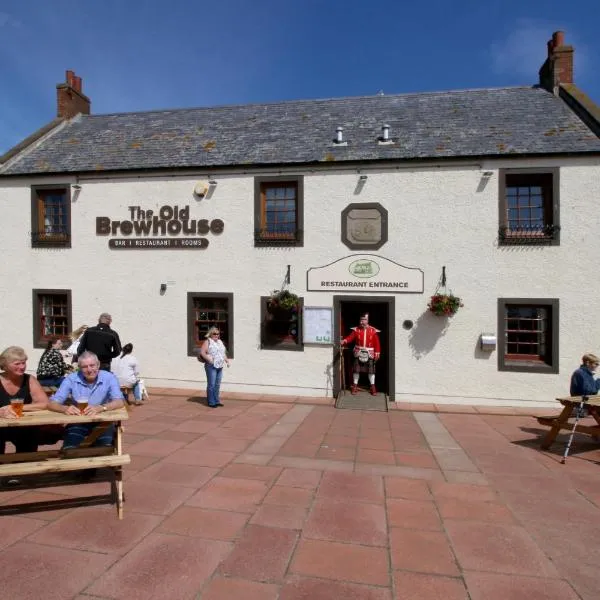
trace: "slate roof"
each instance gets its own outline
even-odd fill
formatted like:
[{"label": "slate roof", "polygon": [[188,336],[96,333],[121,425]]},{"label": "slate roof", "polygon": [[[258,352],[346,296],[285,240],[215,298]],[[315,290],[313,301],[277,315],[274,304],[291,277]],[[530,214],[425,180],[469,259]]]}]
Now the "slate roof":
[{"label": "slate roof", "polygon": [[[434,159],[484,156],[581,153],[600,153],[600,140],[561,99],[538,87],[520,87],[399,95],[391,95],[229,106],[87,116],[79,116],[56,130],[0,168],[3,175],[171,168],[312,164],[351,161]],[[377,144],[383,123],[389,124],[393,145]],[[333,142],[337,126],[343,127],[347,146],[336,146]]]}]

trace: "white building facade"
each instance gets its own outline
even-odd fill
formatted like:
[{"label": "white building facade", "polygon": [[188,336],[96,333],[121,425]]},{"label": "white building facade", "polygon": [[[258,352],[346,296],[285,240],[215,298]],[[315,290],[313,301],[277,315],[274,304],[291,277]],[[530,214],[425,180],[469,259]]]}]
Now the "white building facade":
[{"label": "white building facade", "polygon": [[[126,115],[86,116],[80,79],[69,76],[58,93],[68,92],[84,104],[3,157],[0,167],[0,204],[5,226],[0,242],[4,263],[1,287],[3,344],[25,346],[34,367],[48,337],[63,336],[83,323],[93,325],[101,312],[110,312],[123,343],[132,342],[147,385],[197,389],[205,384],[204,370],[195,355],[210,325],[219,324],[234,360],[223,378],[223,390],[299,396],[334,396],[349,383],[349,352],[342,372],[338,342],[367,310],[372,324],[381,330],[382,357],[377,366],[377,386],[391,401],[530,405],[568,394],[569,377],[584,352],[597,349],[600,318],[595,310],[596,266],[600,263],[597,206],[600,195],[600,141],[593,108],[584,103],[573,106],[569,81],[552,92],[541,87],[352,99]],[[436,292],[454,293],[463,303],[454,316],[437,316],[427,306]],[[267,298],[281,288],[299,296],[298,309],[276,312]]]}]

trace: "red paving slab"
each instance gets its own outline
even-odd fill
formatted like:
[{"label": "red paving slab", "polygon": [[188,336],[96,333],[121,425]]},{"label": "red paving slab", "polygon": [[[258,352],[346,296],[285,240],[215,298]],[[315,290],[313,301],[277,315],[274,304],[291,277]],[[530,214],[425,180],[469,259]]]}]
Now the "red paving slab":
[{"label": "red paving slab", "polygon": [[[566,466],[559,463],[566,435],[548,453],[538,450],[543,428],[524,410],[403,404],[386,413],[336,410],[328,400],[224,394],[226,408],[211,412],[203,403],[203,393],[180,390],[152,390],[150,405],[134,408],[125,429],[125,445],[133,461],[125,469],[125,520],[119,521],[112,505],[70,507],[70,502],[84,503],[109,492],[105,481],[25,490],[0,486],[0,597],[9,599],[105,600],[165,598],[207,600],[238,598],[274,600],[405,600],[494,600],[498,599],[597,600],[600,559],[600,446],[578,435]],[[468,461],[439,465],[413,411],[430,412],[440,431]],[[18,577],[19,569],[31,564],[40,565],[39,577]]]},{"label": "red paving slab", "polygon": [[240,535],[248,520],[248,514],[226,511],[210,510],[188,506],[181,506],[160,524],[157,531],[165,533],[228,541],[234,540]]},{"label": "red paving slab", "polygon": [[267,582],[282,581],[284,577],[291,555],[295,547],[298,537],[298,533],[292,530],[254,525],[249,525],[237,543],[234,550],[221,565],[220,572],[225,575],[258,581]]},{"label": "red paving slab", "polygon": [[281,590],[280,600],[331,600],[335,599],[354,600],[391,600],[392,597],[389,588],[361,585],[331,580],[317,579],[299,576],[292,576],[286,581]]},{"label": "red paving slab", "polygon": [[202,592],[201,600],[231,600],[235,599],[252,600],[277,600],[278,594],[279,586],[272,584],[266,584],[248,580],[227,578],[218,576],[211,581]]},{"label": "red paving slab", "polygon": [[303,529],[303,536],[307,538],[320,539],[365,545],[378,546],[387,546],[387,530],[385,509],[379,505],[351,502],[346,502],[318,499],[314,503],[309,517]]},{"label": "red paving slab", "polygon": [[[455,578],[418,573],[403,571],[405,572],[395,572],[393,578],[394,582],[395,600],[469,600],[466,588],[462,578]],[[511,596],[505,596],[503,600],[512,600]]]},{"label": "red paving slab", "polygon": [[384,586],[389,586],[388,554],[384,548],[373,547],[314,540],[302,540],[297,548],[290,569],[293,573],[336,580]]},{"label": "red paving slab", "polygon": [[187,537],[153,533],[140,542],[135,548],[95,581],[88,589],[92,595],[106,596],[118,600],[187,600],[195,595],[231,550],[231,543]]},{"label": "red paving slab", "polygon": [[71,598],[86,588],[118,559],[117,555],[111,555],[80,551],[72,549],[68,551],[68,560],[65,560],[65,555],[52,547],[26,542],[20,542],[11,546],[9,550],[3,553],[0,563],[0,588],[3,599],[38,600],[42,598],[49,600],[59,600]]},{"label": "red paving slab", "polygon": [[[566,581],[548,581],[540,578],[488,573],[474,573],[466,572],[465,577],[470,595],[472,600],[576,600],[580,598]],[[598,598],[598,588],[596,588],[596,598]]]}]

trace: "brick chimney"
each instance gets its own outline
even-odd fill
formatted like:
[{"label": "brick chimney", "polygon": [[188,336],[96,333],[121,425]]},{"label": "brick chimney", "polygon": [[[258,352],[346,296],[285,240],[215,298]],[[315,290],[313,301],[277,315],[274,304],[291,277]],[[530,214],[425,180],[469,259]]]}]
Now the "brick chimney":
[{"label": "brick chimney", "polygon": [[547,45],[548,51],[548,57],[540,69],[539,73],[540,83],[541,86],[556,95],[560,84],[573,84],[573,58],[574,50],[572,46],[564,45],[564,32],[557,31],[552,34],[552,39],[548,41]]},{"label": "brick chimney", "polygon": [[82,78],[75,75],[74,71],[66,70],[66,82],[57,85],[57,117],[62,118],[69,119],[81,113],[81,114],[90,115],[91,102],[89,98],[82,93]]}]

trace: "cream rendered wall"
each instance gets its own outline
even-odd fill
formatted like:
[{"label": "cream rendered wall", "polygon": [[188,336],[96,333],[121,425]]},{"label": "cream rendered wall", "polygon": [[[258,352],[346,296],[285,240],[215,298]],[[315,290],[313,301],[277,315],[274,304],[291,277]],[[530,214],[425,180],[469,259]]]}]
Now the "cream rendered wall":
[{"label": "cream rendered wall", "polygon": [[[596,350],[599,319],[592,306],[600,251],[596,238],[600,221],[596,208],[600,194],[600,160],[489,161],[484,165],[360,170],[369,176],[360,194],[355,194],[358,176],[355,171],[335,170],[304,172],[305,240],[303,248],[255,248],[253,243],[254,173],[220,175],[212,197],[198,200],[191,194],[198,177],[150,177],[79,180],[82,188],[72,203],[72,249],[32,249],[30,239],[30,184],[75,182],[66,178],[0,180],[0,200],[5,226],[0,243],[4,260],[0,285],[2,345],[21,344],[30,354],[32,371],[42,350],[32,350],[32,288],[72,289],[73,325],[94,324],[100,311],[110,311],[123,343],[132,341],[148,384],[195,388],[205,386],[203,367],[187,354],[187,292],[218,292],[234,294],[235,360],[223,379],[223,390],[300,395],[332,395],[328,369],[333,353],[330,347],[305,347],[304,352],[260,350],[260,298],[279,286],[291,264],[291,290],[303,296],[306,305],[331,305],[334,293],[306,292],[306,269],[321,266],[353,253],[341,243],[340,213],[349,203],[378,202],[389,212],[389,241],[376,254],[425,272],[424,294],[395,294],[396,330],[395,344],[396,400],[520,404],[549,401],[568,392],[568,379],[583,352]],[[481,331],[496,333],[498,297],[560,298],[560,373],[556,375],[503,372],[497,370],[497,352],[482,354],[477,348]],[[560,166],[561,245],[552,247],[498,247],[498,168]],[[129,205],[157,211],[162,205],[190,206],[190,219],[223,219],[226,228],[221,235],[208,234],[209,246],[206,250],[109,250],[108,237],[95,235],[95,217],[107,216],[115,220],[129,219]],[[448,285],[466,305],[449,321],[431,316],[425,307],[446,265]],[[482,169],[495,171],[485,186],[482,182]],[[406,318],[416,322],[409,332],[400,326]],[[169,282],[165,295],[159,295],[160,283]],[[392,295],[386,291],[372,297]]]}]

